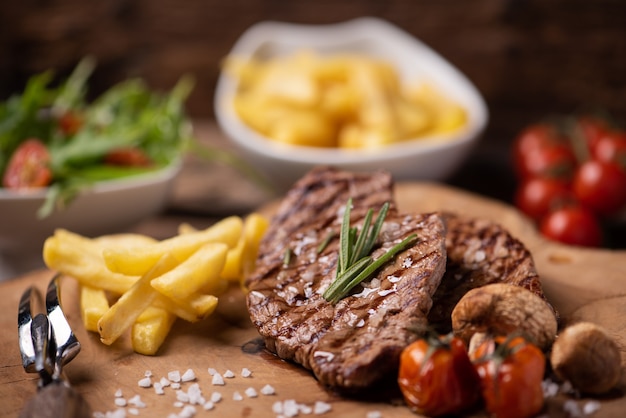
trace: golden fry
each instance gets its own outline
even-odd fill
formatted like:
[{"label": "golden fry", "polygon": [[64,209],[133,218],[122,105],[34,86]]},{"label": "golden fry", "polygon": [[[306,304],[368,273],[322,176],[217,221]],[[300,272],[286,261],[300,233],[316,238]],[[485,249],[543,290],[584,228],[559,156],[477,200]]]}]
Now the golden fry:
[{"label": "golden fry", "polygon": [[243,228],[243,220],[239,217],[233,216],[220,221],[206,229],[177,236],[149,245],[132,248],[108,248],[103,251],[103,255],[106,265],[111,271],[128,275],[143,275],[166,253],[171,253],[179,262],[183,262],[205,244],[212,242],[219,242],[225,244],[229,249],[237,244]]},{"label": "golden fry", "polygon": [[81,315],[85,328],[89,331],[98,332],[97,324],[100,319],[109,309],[109,304],[104,290],[84,285],[80,285],[80,305]]},{"label": "golden fry", "polygon": [[98,329],[101,341],[106,345],[110,345],[126,331],[130,327],[143,311],[151,305],[155,299],[157,295],[151,285],[151,281],[156,277],[161,276],[176,267],[178,261],[171,255],[165,254],[150,271],[143,276],[125,293],[121,296],[118,300],[102,317],[98,323]]},{"label": "golden fry", "polygon": [[140,354],[147,355],[155,355],[165,340],[170,331],[173,324],[175,322],[176,316],[164,309],[153,307],[148,307],[137,319],[133,325],[131,331],[131,343],[134,351]]},{"label": "golden fry", "polygon": [[169,271],[152,280],[152,287],[164,295],[176,300],[184,299],[216,280],[221,280],[220,275],[225,262],[228,246],[222,243],[214,242],[210,242],[201,247],[187,259],[178,265],[176,268]]}]

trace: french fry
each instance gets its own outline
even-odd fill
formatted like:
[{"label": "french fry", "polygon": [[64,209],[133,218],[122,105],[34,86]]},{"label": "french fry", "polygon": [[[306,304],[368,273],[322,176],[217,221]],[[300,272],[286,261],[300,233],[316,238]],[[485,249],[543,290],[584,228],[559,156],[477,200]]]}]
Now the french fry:
[{"label": "french fry", "polygon": [[226,244],[215,242],[209,242],[200,248],[188,258],[182,262],[174,269],[153,279],[151,283],[152,287],[164,295],[176,300],[181,300],[186,298],[205,286],[210,285],[211,281],[221,280],[220,274],[224,265],[228,248]]},{"label": "french fry", "polygon": [[251,273],[254,269],[260,243],[269,225],[268,219],[257,213],[252,213],[246,217],[245,221],[243,234],[244,238],[244,246],[241,257],[241,279]]},{"label": "french fry", "polygon": [[169,313],[188,322],[194,323],[204,319],[204,316],[198,314],[192,306],[184,301],[175,301],[157,292],[158,296],[154,301],[152,306],[168,311]]},{"label": "french fry", "polygon": [[125,293],[111,307],[100,319],[97,326],[101,341],[106,345],[110,345],[126,331],[130,327],[143,311],[151,305],[155,299],[157,295],[151,285],[151,281],[155,278],[167,273],[177,266],[178,262],[172,255],[165,254],[148,273],[143,276]]},{"label": "french fry", "polygon": [[97,324],[100,319],[109,309],[109,303],[104,290],[85,285],[80,285],[80,305],[81,315],[85,328],[89,331],[98,332]]},{"label": "french fry", "polygon": [[48,268],[61,272],[78,280],[80,284],[103,289],[118,294],[124,294],[137,280],[138,276],[130,276],[112,272],[107,268],[101,255],[99,255],[98,250],[90,244],[86,244],[89,240],[65,231],[61,234],[56,234],[46,239],[43,248],[43,259]]},{"label": "french fry", "polygon": [[153,307],[148,307],[137,319],[131,329],[131,343],[134,351],[140,354],[147,355],[155,355],[165,340],[170,331],[172,326],[175,322],[176,316],[164,309]]},{"label": "french fry", "polygon": [[145,274],[165,253],[171,253],[179,262],[183,262],[205,244],[213,242],[220,242],[230,248],[236,245],[242,232],[243,222],[240,217],[233,216],[223,219],[207,229],[176,236],[150,245],[132,248],[108,248],[103,251],[103,255],[106,266],[113,272],[132,276]]}]

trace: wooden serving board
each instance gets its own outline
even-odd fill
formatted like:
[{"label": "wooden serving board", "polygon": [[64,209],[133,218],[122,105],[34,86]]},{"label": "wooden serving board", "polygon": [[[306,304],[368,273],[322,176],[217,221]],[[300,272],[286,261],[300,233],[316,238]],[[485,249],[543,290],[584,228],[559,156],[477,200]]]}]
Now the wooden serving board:
[{"label": "wooden serving board", "polygon": [[[107,412],[115,409],[115,392],[120,388],[126,400],[138,394],[147,407],[139,410],[139,417],[164,417],[181,410],[174,406],[176,395],[172,388],[165,388],[165,395],[156,395],[153,388],[146,389],[137,386],[146,371],[151,371],[155,381],[175,370],[193,370],[206,398],[216,391],[224,396],[211,412],[199,409],[197,416],[244,417],[275,417],[272,406],[275,402],[291,399],[309,406],[320,400],[332,404],[332,410],[323,416],[364,417],[371,411],[380,411],[383,417],[416,417],[405,406],[392,402],[356,401],[340,397],[324,390],[306,370],[278,359],[258,348],[258,335],[248,319],[241,290],[233,289],[220,298],[220,304],[216,313],[201,323],[189,324],[179,320],[157,357],[151,357],[134,354],[126,337],[109,347],[102,345],[95,334],[87,333],[82,326],[78,310],[77,287],[72,279],[63,279],[62,300],[66,314],[82,345],[82,351],[66,368],[66,373],[75,388],[85,396],[94,411]],[[587,319],[605,326],[617,340],[623,350],[622,370],[626,364],[626,251],[615,251],[574,248],[546,241],[538,236],[533,226],[514,209],[506,205],[442,185],[426,183],[400,183],[395,190],[400,210],[418,212],[446,210],[492,219],[504,225],[531,249],[550,301],[559,310],[562,320]],[[16,313],[20,296],[27,286],[33,284],[44,290],[53,273],[49,271],[37,271],[0,285],[4,308],[0,309],[0,417],[16,417],[25,402],[36,393],[36,376],[24,373],[18,349]],[[622,417],[626,408],[626,379],[623,378],[617,390],[601,400],[601,408],[593,417]],[[222,373],[229,369],[236,374],[222,386],[214,386],[207,370],[211,367]],[[250,386],[258,391],[266,384],[272,384],[276,395],[248,398],[244,393]],[[563,398],[549,399],[546,412],[549,416],[565,416],[562,406]],[[244,378],[239,374],[244,367],[252,371],[252,377]],[[235,391],[243,395],[243,400],[233,400]],[[182,388],[186,389],[192,383],[184,383]]]}]

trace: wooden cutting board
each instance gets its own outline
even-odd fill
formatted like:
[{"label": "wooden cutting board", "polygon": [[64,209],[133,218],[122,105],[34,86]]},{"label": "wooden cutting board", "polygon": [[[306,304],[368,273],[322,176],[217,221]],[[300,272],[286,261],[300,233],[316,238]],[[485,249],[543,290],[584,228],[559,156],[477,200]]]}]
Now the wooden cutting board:
[{"label": "wooden cutting board", "polygon": [[[223,398],[212,411],[199,410],[196,416],[245,417],[273,417],[272,405],[276,402],[292,399],[301,404],[311,406],[318,400],[330,403],[333,409],[324,416],[358,417],[363,418],[371,411],[380,411],[383,417],[416,417],[405,406],[390,402],[358,401],[346,399],[325,391],[308,372],[299,367],[280,360],[258,348],[258,335],[249,322],[241,292],[234,288],[221,298],[217,313],[201,323],[189,324],[179,320],[157,357],[151,357],[134,354],[126,337],[109,347],[102,345],[95,334],[88,333],[82,328],[77,303],[77,286],[72,279],[63,279],[62,302],[69,321],[82,345],[82,351],[66,368],[67,375],[75,388],[85,396],[94,411],[107,412],[115,409],[115,393],[119,388],[126,400],[138,394],[147,407],[138,410],[140,417],[166,417],[171,413],[180,412],[180,408],[173,405],[177,398],[174,390],[166,387],[164,395],[156,395],[153,388],[140,388],[138,382],[148,370],[156,381],[171,371],[192,369],[205,397],[209,398],[213,392],[220,392]],[[450,210],[468,215],[488,218],[500,222],[531,249],[544,284],[547,296],[560,313],[563,320],[588,319],[607,327],[622,348],[622,370],[626,364],[626,251],[596,250],[570,247],[543,240],[528,221],[512,207],[441,185],[425,183],[400,183],[396,190],[399,209],[406,211]],[[24,404],[36,391],[36,376],[27,374],[22,369],[16,334],[17,323],[16,315],[19,298],[27,285],[33,284],[44,290],[53,272],[37,271],[0,285],[3,303],[0,313],[0,417],[16,417]],[[600,400],[601,408],[593,417],[619,417],[626,411],[626,379],[623,378],[616,392]],[[207,368],[213,368],[222,373],[231,370],[236,376],[225,380],[225,386],[214,386]],[[565,416],[562,406],[563,398],[549,400],[546,412],[551,416]],[[275,394],[249,398],[244,392],[253,387],[258,393],[266,383],[275,387]],[[242,377],[240,373],[244,367],[253,372],[251,377]],[[232,399],[235,391],[243,395],[243,400]],[[182,388],[186,390],[191,383],[183,383]],[[578,402],[583,405],[589,399],[583,399]]]}]

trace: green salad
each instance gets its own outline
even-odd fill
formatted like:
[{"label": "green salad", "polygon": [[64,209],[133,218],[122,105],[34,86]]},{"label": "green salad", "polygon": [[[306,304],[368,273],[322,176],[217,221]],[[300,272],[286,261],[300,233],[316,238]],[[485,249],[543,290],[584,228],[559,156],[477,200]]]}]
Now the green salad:
[{"label": "green salad", "polygon": [[190,78],[182,78],[167,95],[151,91],[141,79],[131,79],[117,84],[92,101],[87,100],[87,81],[95,66],[94,60],[87,58],[81,61],[69,77],[57,86],[52,87],[53,73],[47,72],[33,76],[28,82],[23,92],[0,103],[0,170],[3,188],[16,190],[45,188],[47,198],[38,215],[46,216],[56,208],[65,206],[82,190],[91,186],[94,182],[122,178],[160,169],[176,161],[193,141],[191,124],[185,112],[184,103],[192,88]]}]

